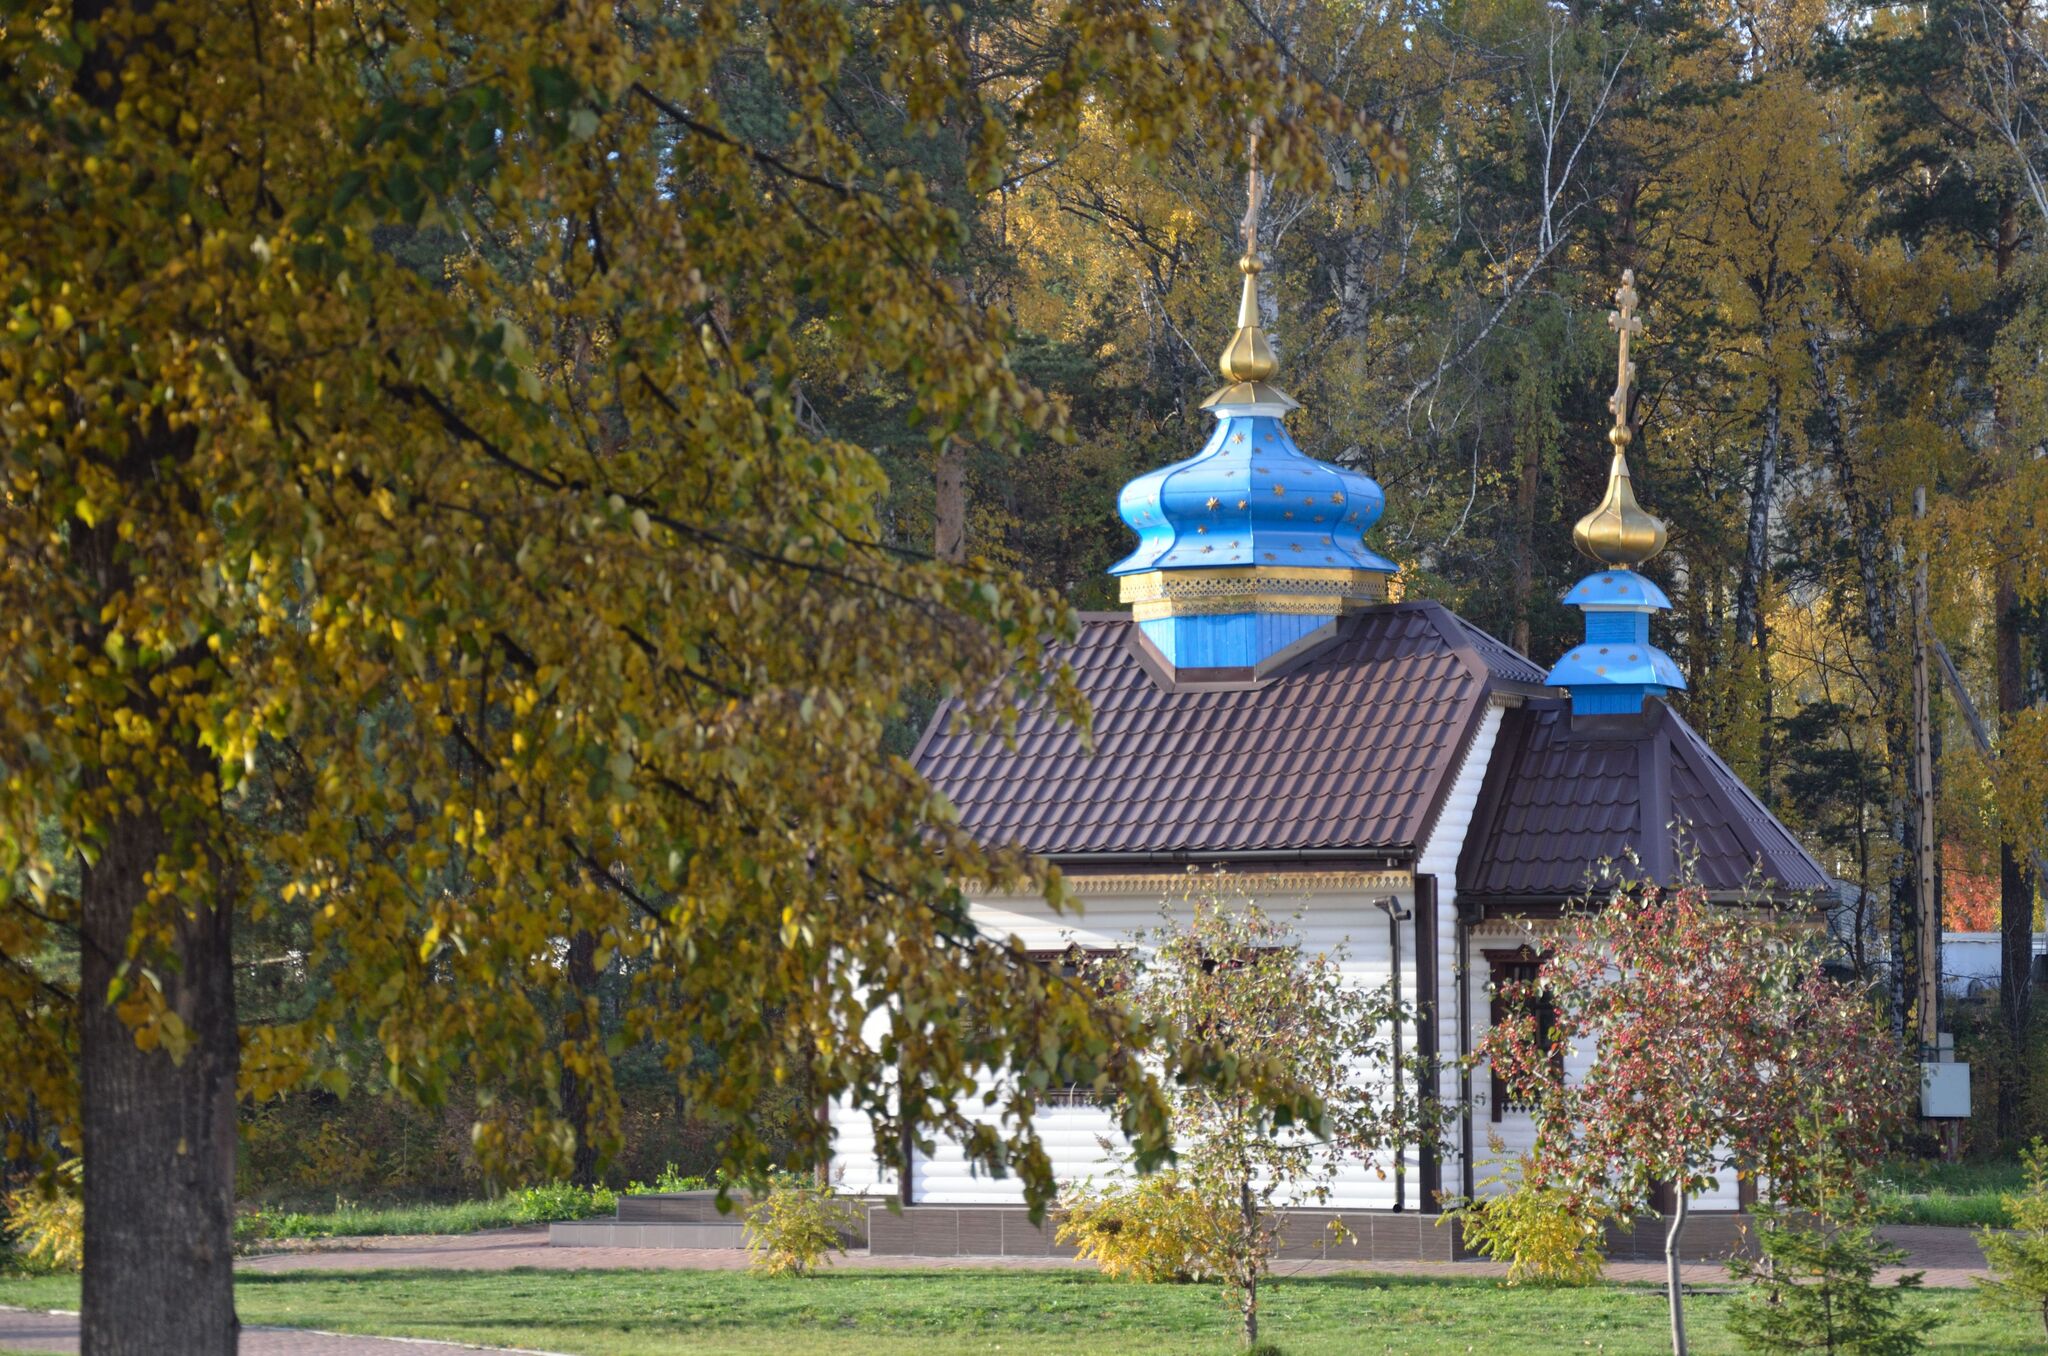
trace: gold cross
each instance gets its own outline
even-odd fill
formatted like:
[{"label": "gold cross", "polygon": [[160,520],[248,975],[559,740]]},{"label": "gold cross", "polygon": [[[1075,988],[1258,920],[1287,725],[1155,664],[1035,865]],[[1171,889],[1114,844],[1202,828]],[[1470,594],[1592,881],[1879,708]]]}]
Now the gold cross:
[{"label": "gold cross", "polygon": [[1242,223],[1246,244],[1246,256],[1256,258],[1258,251],[1258,230],[1261,201],[1261,189],[1258,171],[1258,152],[1260,136],[1256,130],[1250,133],[1248,155],[1248,209]]},{"label": "gold cross", "polygon": [[1619,309],[1610,312],[1608,323],[1619,335],[1618,372],[1617,386],[1609,402],[1616,432],[1626,432],[1630,392],[1636,373],[1635,365],[1629,357],[1631,336],[1643,333],[1643,322],[1636,312],[1638,297],[1633,285],[1633,269],[1624,270],[1621,286],[1613,293]]}]

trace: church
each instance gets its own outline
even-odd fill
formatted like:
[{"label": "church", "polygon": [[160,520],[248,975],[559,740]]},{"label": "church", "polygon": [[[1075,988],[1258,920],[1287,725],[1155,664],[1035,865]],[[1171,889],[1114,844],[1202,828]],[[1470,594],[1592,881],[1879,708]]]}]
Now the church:
[{"label": "church", "polygon": [[[1401,1039],[1434,1075],[1453,1122],[1441,1140],[1344,1173],[1327,1205],[1301,1212],[1306,1250],[1330,1249],[1327,1217],[1340,1216],[1353,1238],[1340,1252],[1356,1259],[1452,1257],[1455,1230],[1431,1228],[1443,1199],[1474,1195],[1491,1162],[1528,1146],[1534,1124],[1484,1069],[1463,1067],[1493,1018],[1496,985],[1533,975],[1542,932],[1603,863],[1633,859],[1638,878],[1676,884],[1683,860],[1712,896],[1765,892],[1794,904],[1827,889],[1825,872],[1666,700],[1687,685],[1675,662],[1652,643],[1651,619],[1671,603],[1638,569],[1664,546],[1665,526],[1636,503],[1626,457],[1636,295],[1626,274],[1610,321],[1620,340],[1610,474],[1603,500],[1576,525],[1575,542],[1594,567],[1562,600],[1584,613],[1584,639],[1545,668],[1435,602],[1389,596],[1398,567],[1368,542],[1386,497],[1370,476],[1304,455],[1285,426],[1295,402],[1273,383],[1279,364],[1259,321],[1256,178],[1236,330],[1219,363],[1225,384],[1204,403],[1215,429],[1197,455],[1132,479],[1115,504],[1137,546],[1112,568],[1128,611],[1088,614],[1062,654],[1093,709],[1093,747],[1048,711],[1023,712],[1012,743],[955,728],[950,705],[935,713],[913,760],[980,840],[1021,846],[1059,868],[1084,911],[1061,915],[1036,896],[974,895],[975,922],[1046,960],[1121,947],[1160,921],[1160,907],[1189,869],[1226,869],[1275,917],[1293,916],[1303,946],[1342,951],[1348,976],[1365,986],[1392,983],[1417,1016]],[[835,1107],[834,1177],[845,1192],[899,1203],[869,1212],[873,1250],[904,1255],[1040,1255],[1061,1250],[1025,1215],[1016,1181],[981,1175],[944,1143],[899,1175],[879,1164],[867,1119]],[[1042,1112],[1038,1123],[1059,1180],[1101,1179],[1117,1168],[1113,1115],[1083,1095]],[[1729,1181],[1695,1205],[1734,1220],[1741,1189]],[[1694,1245],[1710,1252],[1723,1238],[1703,1217]]]}]

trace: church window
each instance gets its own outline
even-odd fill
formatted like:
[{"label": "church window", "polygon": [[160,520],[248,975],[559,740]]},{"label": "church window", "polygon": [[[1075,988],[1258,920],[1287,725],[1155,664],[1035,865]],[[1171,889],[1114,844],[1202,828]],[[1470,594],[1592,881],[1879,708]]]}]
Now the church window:
[{"label": "church window", "polygon": [[[1510,950],[1489,950],[1484,952],[1491,971],[1490,1025],[1498,1026],[1525,1013],[1534,1012],[1538,1041],[1548,1046],[1554,1033],[1555,1009],[1551,996],[1540,985],[1541,954],[1526,946]],[[1491,1074],[1491,1119],[1499,1123],[1506,1113],[1526,1114],[1534,1111],[1534,1103],[1516,1098],[1497,1070]],[[1553,1053],[1553,1076],[1562,1081],[1563,1071],[1561,1053]]]}]

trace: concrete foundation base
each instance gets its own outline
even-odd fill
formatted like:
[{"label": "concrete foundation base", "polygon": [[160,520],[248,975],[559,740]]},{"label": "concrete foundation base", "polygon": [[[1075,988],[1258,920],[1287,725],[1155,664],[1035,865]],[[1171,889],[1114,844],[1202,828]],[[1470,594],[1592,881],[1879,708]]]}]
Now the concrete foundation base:
[{"label": "concrete foundation base", "polygon": [[[922,1205],[903,1208],[875,1204],[866,1211],[870,1253],[877,1256],[928,1257],[1024,1257],[1075,1256],[1075,1247],[1055,1241],[1055,1222],[1034,1224],[1023,1207]],[[1385,1211],[1288,1211],[1282,1229],[1282,1260],[1446,1262],[1472,1258],[1457,1223],[1439,1216]],[[1747,1215],[1736,1212],[1696,1212],[1689,1218],[1681,1252],[1685,1261],[1718,1261],[1753,1248]],[[1645,1261],[1663,1258],[1665,1221],[1655,1215],[1608,1226],[1605,1253],[1612,1260]]]},{"label": "concrete foundation base", "polygon": [[554,1223],[549,1226],[549,1245],[555,1247],[659,1248],[738,1248],[744,1245],[739,1223],[626,1223],[614,1219]]},{"label": "concrete foundation base", "polygon": [[[743,1248],[742,1219],[750,1198],[738,1192],[729,1197],[730,1210],[721,1214],[715,1190],[619,1196],[614,1218],[550,1224],[549,1245],[556,1247],[666,1248]],[[866,1247],[867,1200],[855,1199],[850,1204],[842,1237],[846,1247]]]}]

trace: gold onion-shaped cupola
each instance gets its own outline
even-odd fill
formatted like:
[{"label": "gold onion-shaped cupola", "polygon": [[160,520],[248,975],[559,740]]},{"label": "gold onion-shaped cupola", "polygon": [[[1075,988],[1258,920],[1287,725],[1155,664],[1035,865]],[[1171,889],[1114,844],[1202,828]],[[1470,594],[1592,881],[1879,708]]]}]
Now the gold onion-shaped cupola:
[{"label": "gold onion-shaped cupola", "polygon": [[1579,552],[1612,568],[1631,569],[1657,555],[1666,543],[1666,529],[1662,521],[1641,507],[1635,497],[1625,453],[1631,438],[1628,418],[1630,394],[1637,370],[1629,355],[1631,337],[1642,330],[1642,321],[1636,314],[1637,295],[1633,286],[1633,270],[1627,270],[1615,295],[1619,307],[1610,313],[1609,323],[1619,334],[1618,383],[1609,403],[1614,420],[1608,436],[1614,450],[1607,488],[1600,503],[1576,523],[1573,536]]}]

